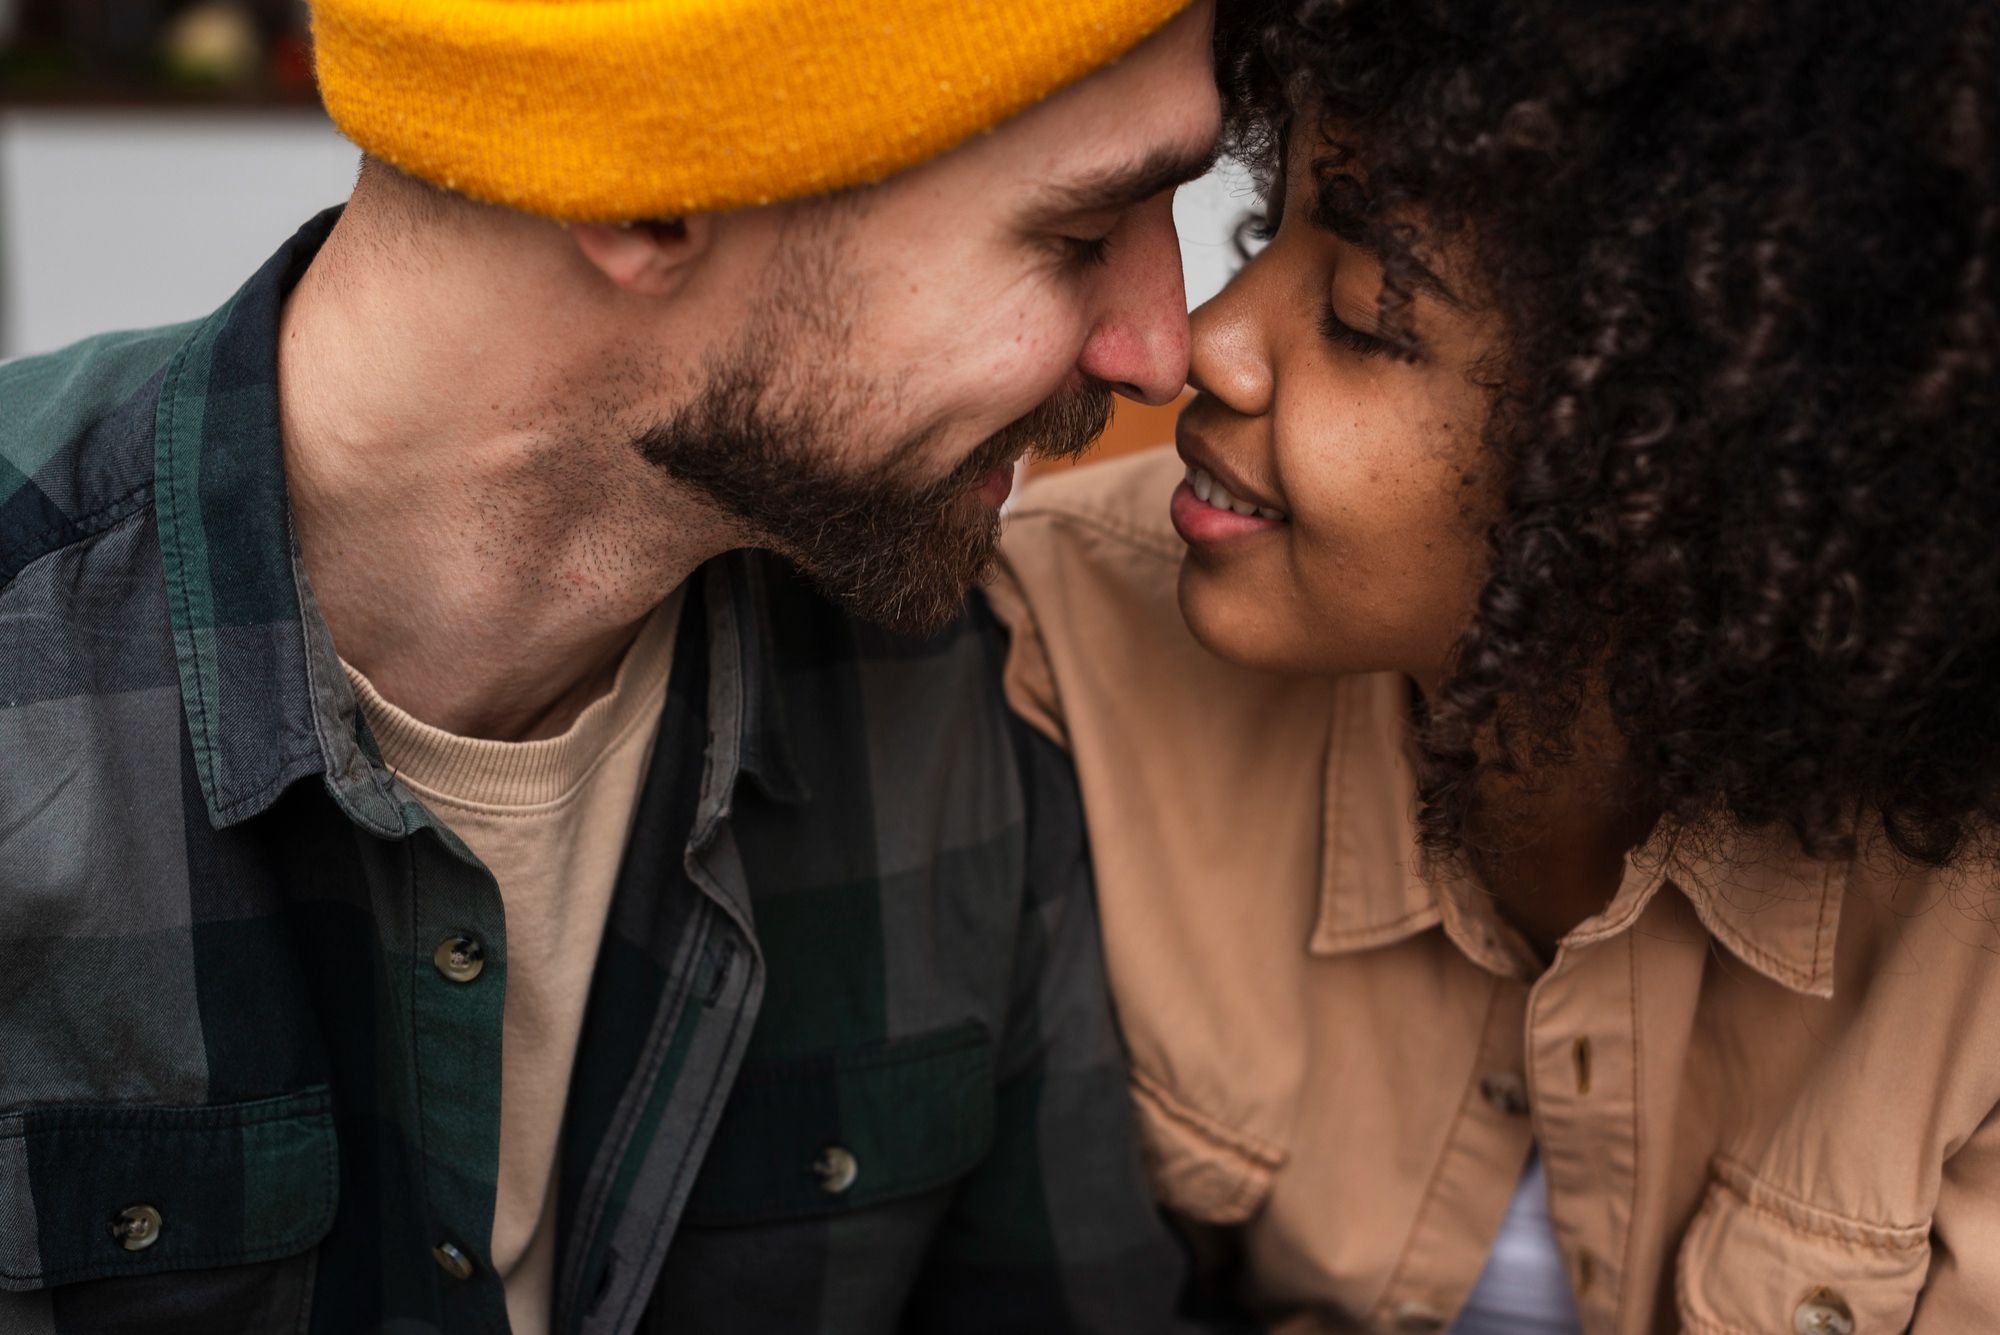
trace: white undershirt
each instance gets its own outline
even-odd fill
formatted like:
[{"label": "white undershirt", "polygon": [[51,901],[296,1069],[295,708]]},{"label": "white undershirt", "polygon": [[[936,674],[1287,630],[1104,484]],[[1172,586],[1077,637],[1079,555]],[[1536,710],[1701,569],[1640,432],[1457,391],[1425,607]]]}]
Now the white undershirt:
[{"label": "white undershirt", "polygon": [[1451,1335],[1578,1335],[1581,1329],[1564,1262],[1555,1240],[1548,1213],[1546,1176],[1538,1153],[1532,1152],[1482,1273],[1452,1329]]}]

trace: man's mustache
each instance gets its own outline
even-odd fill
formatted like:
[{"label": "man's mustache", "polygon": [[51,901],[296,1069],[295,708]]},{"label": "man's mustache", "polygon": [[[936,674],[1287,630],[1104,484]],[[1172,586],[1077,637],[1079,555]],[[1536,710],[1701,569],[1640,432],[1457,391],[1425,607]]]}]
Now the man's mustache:
[{"label": "man's mustache", "polygon": [[990,473],[1024,456],[1051,461],[1076,458],[1088,450],[1109,425],[1113,406],[1112,392],[1100,386],[1089,385],[1056,394],[988,438],[937,488],[942,496],[955,496],[972,487]]}]

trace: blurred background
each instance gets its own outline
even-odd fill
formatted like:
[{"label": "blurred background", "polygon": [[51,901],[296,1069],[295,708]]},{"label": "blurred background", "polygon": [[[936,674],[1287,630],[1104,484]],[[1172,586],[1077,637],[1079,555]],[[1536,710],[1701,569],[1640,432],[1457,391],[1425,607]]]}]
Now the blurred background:
[{"label": "blurred background", "polygon": [[[303,0],[0,0],[0,359],[52,350],[91,333],[191,319],[217,307],[307,216],[347,197],[359,152],[336,133],[317,105]],[[1236,263],[1231,237],[1250,201],[1246,182],[1226,169],[1183,189],[1176,204],[1191,305],[1218,291]],[[1104,453],[1170,439],[1172,410],[1138,410],[1122,402]]]}]

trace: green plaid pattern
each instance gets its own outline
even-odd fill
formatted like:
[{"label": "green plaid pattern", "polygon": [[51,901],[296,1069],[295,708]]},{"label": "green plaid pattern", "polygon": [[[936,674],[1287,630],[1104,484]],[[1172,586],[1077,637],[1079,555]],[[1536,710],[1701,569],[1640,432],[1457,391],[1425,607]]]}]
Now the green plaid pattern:
[{"label": "green plaid pattern", "polygon": [[[0,369],[0,1333],[505,1331],[502,1287],[485,1263],[497,1173],[501,1021],[508,960],[501,905],[492,876],[380,763],[306,583],[290,530],[278,426],[275,349],[279,308],[333,223],[331,212],[311,222],[222,309],[197,325],[103,338]],[[1075,785],[1064,758],[1006,713],[997,686],[1003,633],[980,604],[934,639],[903,640],[851,621],[770,557],[738,553],[699,571],[690,589],[664,716],[596,972],[562,1140],[555,1329],[582,1333],[1143,1332],[1169,1326],[1183,1267],[1143,1185],[1101,966]],[[484,972],[460,983],[432,964],[438,943],[463,934],[483,944]],[[472,1263],[457,1279],[433,1257],[446,1244]]]}]

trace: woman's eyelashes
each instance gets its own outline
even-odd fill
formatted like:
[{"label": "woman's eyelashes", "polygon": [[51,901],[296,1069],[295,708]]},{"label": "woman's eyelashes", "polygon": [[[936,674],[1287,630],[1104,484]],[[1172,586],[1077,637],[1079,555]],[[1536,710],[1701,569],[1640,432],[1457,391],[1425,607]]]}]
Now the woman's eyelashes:
[{"label": "woman's eyelashes", "polygon": [[1407,357],[1408,353],[1396,344],[1378,336],[1357,329],[1339,317],[1332,300],[1328,298],[1323,306],[1319,322],[1321,335],[1334,346],[1364,357],[1388,356]]}]

